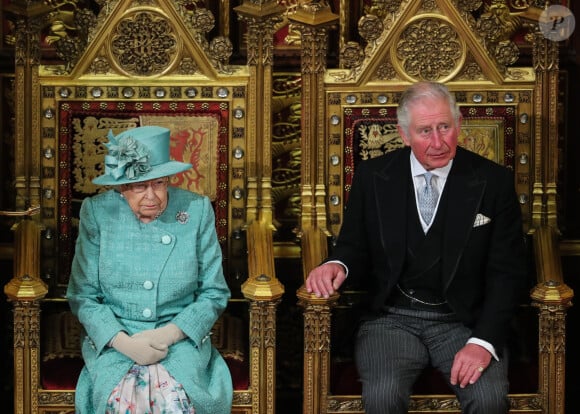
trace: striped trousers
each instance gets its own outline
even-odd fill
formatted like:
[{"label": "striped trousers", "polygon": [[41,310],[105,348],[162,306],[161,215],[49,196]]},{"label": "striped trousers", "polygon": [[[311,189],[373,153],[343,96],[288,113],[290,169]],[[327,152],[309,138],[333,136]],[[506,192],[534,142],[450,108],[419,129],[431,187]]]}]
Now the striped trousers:
[{"label": "striped trousers", "polygon": [[507,368],[507,353],[498,361],[493,358],[491,363],[477,382],[464,388],[450,385],[449,381],[451,369],[455,355],[465,344],[472,332],[456,319],[454,315],[421,310],[387,307],[384,315],[376,319],[362,323],[357,334],[355,348],[355,359],[362,383],[364,408],[367,414],[407,414],[412,387],[424,368],[430,365],[442,372],[450,387],[456,394],[461,405],[462,413],[473,414],[505,414],[509,411]]}]

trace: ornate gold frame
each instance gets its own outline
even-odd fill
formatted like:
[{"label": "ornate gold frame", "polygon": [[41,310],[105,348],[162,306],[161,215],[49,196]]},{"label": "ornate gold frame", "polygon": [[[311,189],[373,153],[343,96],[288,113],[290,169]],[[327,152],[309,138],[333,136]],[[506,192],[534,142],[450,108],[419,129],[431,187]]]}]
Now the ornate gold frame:
[{"label": "ornate gold frame", "polygon": [[[574,293],[563,283],[556,240],[558,141],[557,121],[558,45],[543,38],[536,27],[539,10],[526,6],[515,13],[506,12],[507,1],[497,0],[474,19],[473,13],[482,3],[477,0],[393,0],[368,2],[372,5],[353,12],[346,0],[333,0],[340,14],[334,14],[329,1],[304,0],[288,18],[300,34],[302,105],[301,109],[300,224],[297,232],[303,249],[273,244],[273,202],[279,194],[272,189],[272,155],[279,150],[272,138],[274,33],[285,9],[275,0],[244,0],[233,9],[246,29],[247,64],[230,65],[231,43],[228,38],[231,0],[213,6],[220,14],[219,36],[209,40],[212,16],[206,8],[189,9],[183,1],[156,0],[106,1],[97,17],[78,7],[76,1],[34,0],[12,2],[3,10],[15,25],[15,136],[14,197],[17,211],[29,211],[15,228],[15,276],[4,289],[14,308],[15,413],[72,412],[73,391],[44,391],[40,386],[41,309],[49,302],[60,303],[64,286],[59,267],[62,238],[71,236],[60,227],[70,219],[63,193],[69,182],[65,176],[68,148],[62,146],[59,107],[81,99],[88,105],[139,105],[196,105],[224,103],[229,114],[223,181],[217,181],[217,189],[228,194],[224,208],[224,248],[245,253],[231,266],[243,266],[244,272],[239,288],[242,295],[234,300],[247,304],[249,325],[250,388],[234,393],[235,413],[273,414],[275,410],[276,370],[276,309],[284,290],[274,271],[275,255],[301,256],[305,276],[326,254],[329,239],[338,233],[348,187],[349,167],[344,160],[351,153],[345,139],[345,118],[351,110],[395,107],[402,90],[413,81],[426,78],[446,81],[462,106],[476,111],[475,124],[489,111],[512,107],[515,124],[512,136],[498,127],[512,144],[502,156],[514,168],[526,229],[534,239],[538,280],[530,301],[539,310],[539,392],[511,397],[515,408],[526,412],[563,413],[565,338],[565,316]],[[329,395],[330,317],[338,298],[318,299],[300,289],[297,296],[304,309],[304,413],[361,412],[360,397]],[[415,412],[457,408],[452,396],[412,396]],[[534,65],[514,68],[519,48],[511,39],[516,30],[523,30]],[[145,33],[162,31],[163,47],[130,48],[142,28]],[[341,61],[337,69],[327,68],[328,36],[337,28]],[[434,54],[438,45],[425,48],[427,31],[441,32],[453,54]],[[42,61],[41,46],[49,41],[60,63],[56,65]],[[362,43],[353,42],[346,31],[357,23]],[[71,4],[80,19],[67,29],[72,17]],[[424,62],[435,62],[432,72]]]},{"label": "ornate gold frame", "polygon": [[[457,2],[442,0],[386,2],[387,8],[368,8],[357,24],[364,44],[348,41],[342,43],[340,69],[326,69],[326,36],[333,22],[330,9],[321,4],[293,17],[301,26],[303,54],[304,111],[312,115],[303,122],[302,206],[301,231],[304,276],[327,256],[329,239],[338,234],[354,168],[351,117],[357,111],[356,119],[382,117],[384,123],[394,119],[392,108],[396,107],[400,94],[410,83],[421,80],[438,80],[446,83],[467,115],[484,128],[495,130],[502,123],[504,146],[503,163],[514,169],[525,229],[534,239],[538,282],[529,300],[540,312],[538,393],[509,395],[513,412],[562,413],[564,397],[564,356],[562,339],[565,328],[563,317],[574,293],[563,282],[559,265],[560,257],[555,238],[557,229],[554,193],[557,153],[555,127],[556,123],[557,45],[542,37],[534,20],[538,12],[529,6],[517,16],[510,12],[506,1],[496,1],[475,19],[470,12],[479,8],[480,2]],[[304,414],[363,413],[360,395],[332,395],[330,389],[332,310],[338,303],[338,293],[327,299],[317,298],[302,287],[297,292],[299,303],[304,309]],[[451,395],[413,395],[410,412],[459,412],[457,401]],[[517,30],[529,31],[527,38],[533,51],[534,67],[512,67],[519,55],[518,46],[510,40]],[[382,142],[374,142],[382,150],[395,143],[396,134],[386,130]],[[499,27],[502,32],[495,38],[491,33]]]},{"label": "ornate gold frame", "polygon": [[[249,38],[260,39],[264,47],[254,52],[247,65],[230,65],[231,43],[225,35],[207,39],[212,20],[211,11],[201,8],[189,9],[185,3],[165,0],[113,1],[104,3],[97,16],[76,2],[36,1],[11,5],[6,12],[19,26],[15,33],[16,175],[15,196],[19,210],[24,205],[40,205],[40,214],[21,222],[16,229],[16,275],[4,289],[14,308],[15,413],[73,412],[74,390],[47,390],[42,388],[40,374],[42,309],[48,302],[67,306],[62,297],[66,284],[67,247],[74,238],[74,215],[71,211],[71,142],[67,111],[72,107],[77,111],[123,114],[131,106],[133,115],[204,114],[212,106],[225,115],[226,121],[218,126],[215,190],[216,225],[229,267],[236,269],[236,277],[243,275],[232,300],[246,305],[248,325],[249,388],[235,391],[233,413],[275,413],[275,365],[276,307],[284,291],[274,271],[270,185],[271,163],[255,161],[269,158],[271,132],[258,126],[268,122],[271,90],[271,38],[264,35],[281,9],[270,1],[259,7],[244,1],[236,10],[247,25]],[[63,65],[41,62],[39,44],[46,27],[49,31],[46,39],[54,48]],[[248,248],[248,255],[240,252],[240,243]],[[63,19],[71,25],[59,26]]]}]

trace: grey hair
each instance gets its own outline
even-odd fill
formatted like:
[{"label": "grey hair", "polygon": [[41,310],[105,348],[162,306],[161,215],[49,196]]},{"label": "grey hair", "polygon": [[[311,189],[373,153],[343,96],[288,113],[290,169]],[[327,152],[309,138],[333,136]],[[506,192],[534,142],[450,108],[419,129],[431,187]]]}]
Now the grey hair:
[{"label": "grey hair", "polygon": [[461,113],[456,103],[455,98],[444,84],[436,82],[422,81],[412,85],[404,91],[400,99],[397,109],[397,118],[398,124],[407,136],[410,122],[410,116],[409,111],[410,107],[418,101],[427,98],[442,99],[447,101],[456,124],[461,117]]}]

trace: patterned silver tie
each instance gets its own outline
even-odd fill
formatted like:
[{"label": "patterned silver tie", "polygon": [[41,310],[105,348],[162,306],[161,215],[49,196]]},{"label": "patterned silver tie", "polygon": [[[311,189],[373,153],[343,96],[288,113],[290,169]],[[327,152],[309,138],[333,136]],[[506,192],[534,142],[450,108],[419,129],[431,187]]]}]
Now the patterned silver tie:
[{"label": "patterned silver tie", "polygon": [[437,187],[432,185],[432,181],[433,173],[427,172],[423,174],[425,181],[425,186],[419,193],[419,207],[420,213],[425,223],[430,224],[434,213],[438,198],[438,192]]}]

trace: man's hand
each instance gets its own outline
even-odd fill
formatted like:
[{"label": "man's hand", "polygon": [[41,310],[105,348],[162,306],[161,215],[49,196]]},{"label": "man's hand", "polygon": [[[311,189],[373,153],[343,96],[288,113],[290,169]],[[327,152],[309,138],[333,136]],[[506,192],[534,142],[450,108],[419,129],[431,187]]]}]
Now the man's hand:
[{"label": "man's hand", "polygon": [[478,345],[470,343],[464,346],[455,356],[451,371],[450,381],[453,386],[459,384],[460,388],[464,388],[469,384],[473,384],[480,378],[484,371],[490,364],[492,356],[486,349]]},{"label": "man's hand", "polygon": [[327,262],[313,269],[309,274],[305,284],[307,292],[313,293],[318,297],[322,297],[327,298],[334,293],[342,284],[346,278],[345,268],[341,264],[332,262]]},{"label": "man's hand", "polygon": [[143,336],[139,337],[129,337],[125,332],[120,331],[111,342],[111,347],[128,357],[139,365],[148,365],[156,363],[165,358],[168,352],[168,348],[166,344],[160,343]]},{"label": "man's hand", "polygon": [[169,323],[164,326],[159,328],[142,331],[135,334],[131,337],[137,338],[138,337],[142,337],[146,338],[154,343],[159,343],[163,344],[168,347],[181,340],[187,336],[183,332],[178,326],[173,323]]}]

